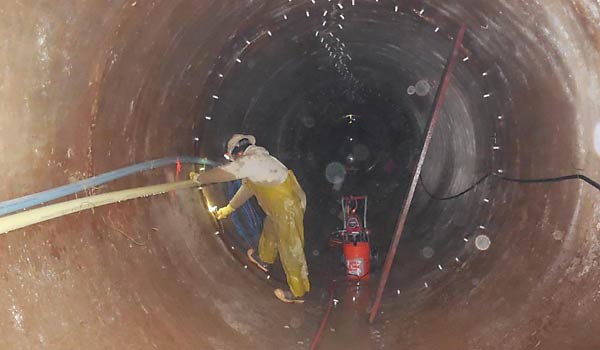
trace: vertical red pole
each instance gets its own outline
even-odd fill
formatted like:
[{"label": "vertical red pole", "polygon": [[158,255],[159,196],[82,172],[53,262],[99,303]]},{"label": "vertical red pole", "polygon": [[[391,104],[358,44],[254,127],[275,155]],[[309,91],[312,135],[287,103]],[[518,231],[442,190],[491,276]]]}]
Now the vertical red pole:
[{"label": "vertical red pole", "polygon": [[460,48],[462,44],[466,30],[466,25],[462,24],[455,39],[452,51],[442,77],[442,80],[436,95],[432,114],[428,124],[419,159],[414,171],[410,188],[404,202],[403,208],[398,220],[392,243],[389,248],[376,294],[376,297],[370,313],[369,322],[373,323],[377,315],[381,302],[382,297],[396,253],[399,242],[402,235],[421,172],[424,161],[426,157],[433,133],[435,127],[439,118],[449,84],[452,71],[456,65]]}]

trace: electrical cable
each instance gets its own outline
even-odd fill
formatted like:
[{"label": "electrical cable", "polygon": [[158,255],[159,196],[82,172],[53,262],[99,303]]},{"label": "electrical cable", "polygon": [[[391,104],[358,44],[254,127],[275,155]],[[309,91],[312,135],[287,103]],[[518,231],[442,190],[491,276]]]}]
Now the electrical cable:
[{"label": "electrical cable", "polygon": [[480,179],[466,189],[454,195],[449,196],[445,197],[441,197],[434,194],[427,188],[422,177],[421,175],[420,177],[420,183],[425,192],[432,198],[439,201],[444,201],[454,199],[460,197],[469,192],[473,190],[480,184],[492,175],[492,173],[488,173],[480,178]]},{"label": "electrical cable", "polygon": [[600,191],[600,183],[592,179],[585,175],[579,174],[575,174],[556,177],[547,178],[519,179],[501,175],[497,173],[488,173],[480,178],[480,179],[466,189],[454,195],[443,197],[433,194],[426,186],[422,177],[420,177],[420,183],[427,195],[436,200],[443,201],[455,199],[469,193],[489,177],[493,177],[503,181],[526,184],[553,183],[574,180],[580,180],[585,182]]},{"label": "electrical cable", "polygon": [[512,178],[504,176],[498,174],[494,174],[494,176],[505,181],[511,182],[526,183],[546,183],[559,182],[571,180],[582,180],[596,189],[600,191],[600,183],[592,179],[585,175],[580,174],[576,174],[557,177],[551,178],[529,179],[522,179]]}]

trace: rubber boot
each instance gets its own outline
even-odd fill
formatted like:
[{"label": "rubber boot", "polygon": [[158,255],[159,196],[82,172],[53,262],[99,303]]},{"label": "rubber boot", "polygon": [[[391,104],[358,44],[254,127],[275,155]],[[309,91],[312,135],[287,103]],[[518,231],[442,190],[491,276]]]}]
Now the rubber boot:
[{"label": "rubber boot", "polygon": [[247,255],[248,259],[260,269],[264,272],[267,273],[269,270],[269,265],[259,260],[261,259],[258,258],[253,256],[255,251],[254,248],[249,248],[247,251]]},{"label": "rubber boot", "polygon": [[285,290],[285,291],[281,289],[277,288],[279,289],[275,289],[274,293],[277,298],[281,301],[287,303],[304,303],[304,299],[295,297],[294,296],[291,291]]}]

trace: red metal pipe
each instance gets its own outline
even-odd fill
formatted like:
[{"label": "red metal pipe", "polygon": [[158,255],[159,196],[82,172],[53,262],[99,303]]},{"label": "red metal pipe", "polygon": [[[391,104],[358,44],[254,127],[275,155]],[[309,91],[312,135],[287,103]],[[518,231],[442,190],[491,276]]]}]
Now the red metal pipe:
[{"label": "red metal pipe", "polygon": [[449,84],[452,71],[456,65],[460,47],[461,47],[466,30],[466,25],[462,24],[455,39],[452,51],[442,77],[442,81],[435,97],[433,111],[429,121],[419,160],[414,170],[411,185],[404,202],[403,208],[398,220],[392,243],[388,251],[381,278],[376,293],[376,297],[370,313],[369,322],[373,324],[380,306],[382,297],[390,272],[400,239],[402,235],[421,172],[424,161],[426,157],[433,133],[435,127],[439,118]]}]

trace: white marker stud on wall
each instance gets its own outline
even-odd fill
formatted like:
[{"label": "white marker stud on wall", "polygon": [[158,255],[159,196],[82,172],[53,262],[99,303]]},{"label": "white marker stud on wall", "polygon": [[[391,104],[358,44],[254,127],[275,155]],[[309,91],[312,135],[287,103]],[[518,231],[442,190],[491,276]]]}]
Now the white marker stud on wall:
[{"label": "white marker stud on wall", "polygon": [[598,155],[600,155],[600,122],[598,122],[595,127],[594,130],[594,137],[593,135],[594,141],[594,147],[597,154]]}]

